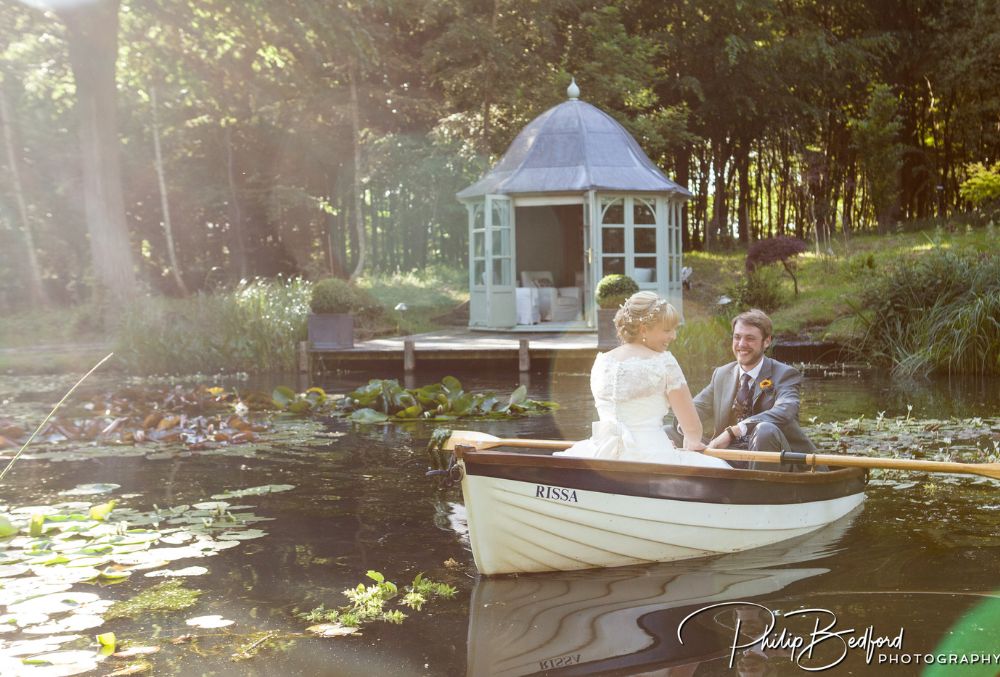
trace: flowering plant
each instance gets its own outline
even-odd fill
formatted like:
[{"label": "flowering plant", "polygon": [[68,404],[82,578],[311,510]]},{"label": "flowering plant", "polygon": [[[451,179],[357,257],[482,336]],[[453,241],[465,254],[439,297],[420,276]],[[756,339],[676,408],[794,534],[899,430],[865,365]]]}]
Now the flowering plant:
[{"label": "flowering plant", "polygon": [[773,382],[769,379],[763,379],[759,384],[760,389],[763,391],[770,390],[773,386]]}]

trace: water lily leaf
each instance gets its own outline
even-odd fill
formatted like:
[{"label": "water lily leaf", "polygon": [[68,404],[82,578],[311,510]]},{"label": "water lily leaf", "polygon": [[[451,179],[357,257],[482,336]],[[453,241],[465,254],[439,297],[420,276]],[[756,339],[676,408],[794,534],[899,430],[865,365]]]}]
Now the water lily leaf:
[{"label": "water lily leaf", "polygon": [[29,571],[30,570],[28,566],[23,564],[11,564],[9,565],[0,565],[0,578],[6,578],[18,576]]},{"label": "water lily leaf", "polygon": [[8,605],[8,611],[17,614],[28,612],[43,613],[48,615],[72,611],[88,603],[99,599],[97,594],[83,592],[62,592],[58,593],[43,595],[14,604]]},{"label": "water lily leaf", "polygon": [[93,651],[81,650],[68,650],[34,655],[24,661],[25,663],[39,665],[80,665],[93,664],[87,669],[93,669],[96,665],[96,655]]},{"label": "water lily leaf", "polygon": [[272,391],[272,399],[275,405],[283,409],[288,406],[291,402],[295,400],[296,394],[292,389],[286,386],[279,386]]},{"label": "water lily leaf", "polygon": [[219,615],[208,615],[188,619],[184,622],[190,626],[208,629],[219,628],[228,626],[234,624],[234,621],[226,619]]},{"label": "water lily leaf", "polygon": [[180,577],[204,575],[209,572],[207,568],[200,566],[192,566],[181,569],[173,570],[168,569],[148,572],[144,575],[147,577]]},{"label": "water lily leaf", "polygon": [[422,407],[417,403],[398,412],[396,416],[403,419],[413,419],[418,418],[422,415],[423,411]]},{"label": "water lily leaf", "polygon": [[267,535],[267,532],[256,529],[248,529],[246,530],[237,532],[233,531],[225,532],[218,535],[217,538],[222,541],[243,540],[249,540],[259,538]]},{"label": "water lily leaf", "polygon": [[6,538],[15,534],[19,531],[17,528],[12,525],[8,517],[0,515],[0,538]]},{"label": "water lily leaf", "polygon": [[389,417],[385,414],[369,408],[355,410],[348,419],[353,422],[363,424],[372,424],[381,423],[387,421]]},{"label": "water lily leaf", "polygon": [[[277,485],[266,485],[237,490],[227,490],[220,494],[212,495],[213,499],[237,498],[242,497],[287,491],[295,488],[295,485],[281,484]],[[245,506],[234,506],[234,509]]]},{"label": "water lily leaf", "polygon": [[49,622],[43,625],[38,625],[26,628],[22,631],[28,634],[55,634],[65,632],[75,632],[97,628],[104,624],[104,620],[101,616],[92,614],[72,614],[60,620]]},{"label": "water lily leaf", "polygon": [[527,399],[527,387],[523,384],[517,387],[510,396],[509,405],[519,405]]},{"label": "water lily leaf", "polygon": [[306,628],[307,632],[315,634],[321,637],[330,637],[355,635],[359,634],[359,628],[355,627],[345,626],[338,623],[327,623],[314,625]]},{"label": "water lily leaf", "polygon": [[87,484],[77,485],[75,488],[59,492],[60,495],[71,496],[83,496],[96,495],[113,491],[119,488],[121,485],[109,483],[98,483],[96,484]]},{"label": "water lily leaf", "polygon": [[106,520],[114,508],[117,502],[115,499],[103,504],[96,505],[90,508],[89,513],[90,518],[95,520],[102,521]]},{"label": "water lily leaf", "polygon": [[97,635],[96,639],[101,648],[100,653],[106,656],[114,653],[116,646],[116,636],[114,632],[109,632]]}]

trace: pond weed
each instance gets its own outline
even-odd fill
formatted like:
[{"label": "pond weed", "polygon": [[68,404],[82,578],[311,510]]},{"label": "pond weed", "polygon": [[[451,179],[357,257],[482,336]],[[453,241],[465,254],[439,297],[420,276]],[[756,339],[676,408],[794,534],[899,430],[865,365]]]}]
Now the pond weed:
[{"label": "pond weed", "polygon": [[128,599],[115,602],[108,610],[105,615],[106,620],[121,618],[137,618],[142,614],[150,612],[167,612],[183,610],[195,605],[203,591],[186,587],[183,581],[174,579],[162,582],[147,589]]}]

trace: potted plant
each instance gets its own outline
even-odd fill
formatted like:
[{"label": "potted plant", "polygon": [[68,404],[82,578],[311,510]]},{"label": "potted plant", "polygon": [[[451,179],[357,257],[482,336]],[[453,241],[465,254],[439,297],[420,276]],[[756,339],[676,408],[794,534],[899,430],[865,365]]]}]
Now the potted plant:
[{"label": "potted plant", "polygon": [[354,318],[352,313],[358,311],[359,301],[357,290],[345,280],[330,277],[320,280],[313,285],[310,301],[311,313],[308,318],[308,339],[315,349],[341,349],[354,347]]},{"label": "potted plant", "polygon": [[598,349],[614,348],[619,344],[614,324],[614,316],[621,305],[633,294],[639,291],[637,283],[630,277],[620,274],[610,274],[601,279],[596,288],[595,294],[598,307],[597,317],[598,339]]}]

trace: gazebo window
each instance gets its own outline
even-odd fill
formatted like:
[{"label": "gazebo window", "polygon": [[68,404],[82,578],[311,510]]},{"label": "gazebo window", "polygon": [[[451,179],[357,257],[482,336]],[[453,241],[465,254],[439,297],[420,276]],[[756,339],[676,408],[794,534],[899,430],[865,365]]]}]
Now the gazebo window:
[{"label": "gazebo window", "polygon": [[491,247],[493,278],[493,285],[512,286],[513,280],[511,245],[511,234],[510,203],[506,200],[497,200],[492,202],[491,241]]},{"label": "gazebo window", "polygon": [[486,262],[484,206],[481,202],[473,206],[472,223],[472,274],[474,287],[485,287],[486,280],[485,278]]},{"label": "gazebo window", "polygon": [[656,222],[655,203],[642,198],[633,198],[634,254],[635,252],[634,267],[635,271],[634,276],[637,282],[656,282],[656,255],[657,251],[656,244]]},{"label": "gazebo window", "polygon": [[625,211],[623,198],[601,198],[601,249],[602,255],[601,275],[618,274],[625,274],[625,269],[626,238],[625,233]]},{"label": "gazebo window", "polygon": [[601,198],[601,275],[616,274],[628,274],[641,286],[655,286],[657,282],[657,238],[656,205],[654,200],[631,196]]}]

